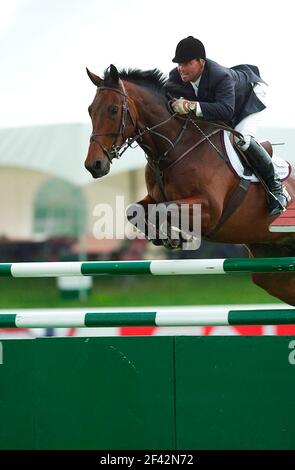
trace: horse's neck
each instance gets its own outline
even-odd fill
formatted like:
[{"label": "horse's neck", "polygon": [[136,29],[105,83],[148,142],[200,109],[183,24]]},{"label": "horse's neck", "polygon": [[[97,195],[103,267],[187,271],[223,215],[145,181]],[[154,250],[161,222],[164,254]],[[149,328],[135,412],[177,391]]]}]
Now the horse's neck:
[{"label": "horse's neck", "polygon": [[[170,115],[168,111],[165,107],[163,103],[149,102],[144,100],[139,102],[137,108],[139,120],[139,124],[141,128],[151,128],[155,127],[155,130],[161,131],[165,124],[163,123],[166,121],[169,119]],[[169,124],[173,123],[171,119]]]},{"label": "horse's neck", "polygon": [[156,157],[167,150],[171,146],[167,139],[172,140],[177,133],[179,125],[176,121],[172,119],[165,102],[161,97],[156,96],[148,90],[134,85],[133,94],[131,97],[135,105],[137,114],[137,118],[138,132],[142,134],[142,138],[138,141],[139,145],[143,144],[144,151],[147,151],[147,146],[153,151],[148,153],[150,157]]}]

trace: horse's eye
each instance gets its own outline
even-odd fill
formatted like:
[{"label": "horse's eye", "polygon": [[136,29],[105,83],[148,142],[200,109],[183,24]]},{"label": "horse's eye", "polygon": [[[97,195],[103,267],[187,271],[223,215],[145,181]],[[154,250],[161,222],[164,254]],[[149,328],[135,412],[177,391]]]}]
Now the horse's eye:
[{"label": "horse's eye", "polygon": [[113,105],[111,108],[111,114],[113,115],[117,114],[119,108],[118,105]]}]

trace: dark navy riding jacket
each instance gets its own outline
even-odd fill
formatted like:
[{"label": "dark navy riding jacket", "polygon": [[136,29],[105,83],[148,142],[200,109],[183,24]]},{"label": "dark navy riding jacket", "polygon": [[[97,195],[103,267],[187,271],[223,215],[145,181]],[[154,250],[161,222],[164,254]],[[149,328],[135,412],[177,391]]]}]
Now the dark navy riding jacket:
[{"label": "dark navy riding jacket", "polygon": [[231,68],[226,68],[211,60],[207,59],[204,68],[199,85],[197,98],[193,87],[190,82],[186,83],[182,82],[178,69],[174,68],[169,75],[169,79],[166,83],[166,88],[170,95],[177,98],[183,97],[189,100],[198,101],[200,105],[204,120],[221,121],[233,127],[234,127],[243,119],[249,115],[265,109],[265,106],[257,97],[253,90],[253,84],[260,82],[264,83],[259,74],[259,69],[253,65],[238,65]]}]

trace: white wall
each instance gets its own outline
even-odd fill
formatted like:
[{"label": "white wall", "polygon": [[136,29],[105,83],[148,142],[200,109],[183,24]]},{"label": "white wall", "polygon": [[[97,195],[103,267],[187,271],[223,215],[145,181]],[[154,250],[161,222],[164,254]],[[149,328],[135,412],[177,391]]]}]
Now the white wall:
[{"label": "white wall", "polygon": [[33,205],[34,196],[40,185],[49,177],[45,174],[29,170],[10,167],[0,167],[0,236],[8,237],[14,239],[30,239],[32,235]]}]

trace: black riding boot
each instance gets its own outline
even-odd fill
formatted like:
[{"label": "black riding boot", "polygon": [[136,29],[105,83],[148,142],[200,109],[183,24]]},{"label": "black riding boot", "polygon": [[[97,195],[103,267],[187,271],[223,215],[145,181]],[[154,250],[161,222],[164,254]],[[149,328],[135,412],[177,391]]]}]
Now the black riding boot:
[{"label": "black riding boot", "polygon": [[265,183],[269,190],[269,215],[272,216],[279,215],[286,208],[289,198],[289,196],[286,190],[283,186],[278,176],[275,171],[271,157],[269,155],[263,147],[253,138],[251,139],[250,145],[246,151],[243,151],[252,167],[253,167],[254,173],[258,175]]}]

